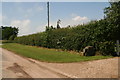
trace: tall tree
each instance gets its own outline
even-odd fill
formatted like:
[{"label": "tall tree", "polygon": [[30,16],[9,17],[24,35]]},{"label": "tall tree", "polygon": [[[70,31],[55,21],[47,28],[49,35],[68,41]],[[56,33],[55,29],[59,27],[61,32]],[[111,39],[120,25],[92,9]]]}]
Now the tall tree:
[{"label": "tall tree", "polygon": [[8,39],[12,40],[16,37],[17,37],[18,32],[18,28],[14,27],[6,27],[8,26],[5,27],[1,26],[2,32],[2,40],[10,40]]},{"label": "tall tree", "polygon": [[105,18],[109,25],[108,26],[110,30],[109,32],[111,33],[109,34],[111,38],[111,39],[116,40],[120,40],[120,35],[119,37],[120,33],[120,1],[112,1],[111,3],[110,1],[110,6],[106,8],[105,9],[104,13],[106,14]]}]

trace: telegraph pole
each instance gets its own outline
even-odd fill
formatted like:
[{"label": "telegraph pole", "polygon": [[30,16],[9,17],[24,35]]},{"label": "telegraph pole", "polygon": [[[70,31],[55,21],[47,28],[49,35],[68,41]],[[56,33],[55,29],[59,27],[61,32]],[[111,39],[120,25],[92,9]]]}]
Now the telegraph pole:
[{"label": "telegraph pole", "polygon": [[47,2],[47,10],[48,22],[48,29],[49,27],[49,2]]}]

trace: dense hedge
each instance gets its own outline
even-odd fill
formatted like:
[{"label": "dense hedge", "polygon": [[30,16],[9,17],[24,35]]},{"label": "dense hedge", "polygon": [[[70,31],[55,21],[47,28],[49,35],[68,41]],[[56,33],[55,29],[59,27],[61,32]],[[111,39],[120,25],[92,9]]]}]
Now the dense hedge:
[{"label": "dense hedge", "polygon": [[40,46],[49,48],[53,48],[67,50],[81,51],[84,47],[88,46],[92,46],[94,47],[96,51],[98,51],[103,55],[109,55],[114,54],[114,49],[116,41],[116,40],[120,40],[120,13],[120,1],[116,2],[110,2],[110,6],[106,8],[105,9],[104,11],[105,15],[104,19],[102,19],[98,21],[92,21],[87,24],[74,26],[75,27],[62,28],[56,29],[52,27],[50,28],[47,27],[46,31],[44,32],[39,33],[31,35],[19,37],[15,38],[15,42],[28,45],[36,46]]},{"label": "dense hedge", "polygon": [[17,37],[13,40],[16,42],[22,44],[36,46],[41,46],[46,47],[47,41],[47,33],[45,32],[41,32],[43,33],[39,33],[26,36]]},{"label": "dense hedge", "polygon": [[92,21],[87,24],[83,25],[79,25],[75,27],[71,27],[65,28],[55,29],[44,32],[39,33],[26,36],[19,37],[15,38],[15,42],[22,44],[36,46],[40,46],[49,48],[53,48],[67,50],[81,51],[84,47],[88,46],[92,46],[97,50],[95,51],[100,51],[101,53],[101,54],[105,55],[109,55],[114,52],[114,47],[115,41],[110,38],[109,34],[111,34],[111,32],[109,30],[109,26],[108,26],[106,21],[104,20],[101,20],[97,21]]}]

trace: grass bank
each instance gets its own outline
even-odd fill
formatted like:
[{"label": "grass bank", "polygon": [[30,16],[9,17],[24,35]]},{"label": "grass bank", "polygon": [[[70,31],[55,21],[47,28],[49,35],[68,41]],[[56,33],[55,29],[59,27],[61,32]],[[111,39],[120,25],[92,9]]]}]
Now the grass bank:
[{"label": "grass bank", "polygon": [[112,56],[91,56],[89,57],[81,56],[78,54],[74,54],[64,51],[58,51],[53,49],[49,49],[43,48],[32,46],[23,45],[15,43],[4,43],[6,44],[2,45],[2,47],[8,50],[15,52],[15,53],[20,55],[23,56],[35,59],[42,61],[51,62],[77,62],[84,61],[95,60],[109,58]]}]

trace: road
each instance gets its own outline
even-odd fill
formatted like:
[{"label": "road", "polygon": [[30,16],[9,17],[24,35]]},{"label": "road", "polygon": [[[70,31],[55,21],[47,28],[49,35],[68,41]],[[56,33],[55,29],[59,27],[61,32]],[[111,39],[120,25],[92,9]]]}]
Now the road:
[{"label": "road", "polygon": [[99,60],[90,61],[84,62],[68,63],[52,63],[42,62],[28,58],[23,57],[16,54],[7,50],[3,49],[2,50],[2,73],[3,71],[2,77],[5,78],[117,78],[118,76],[118,57],[114,58]]}]

